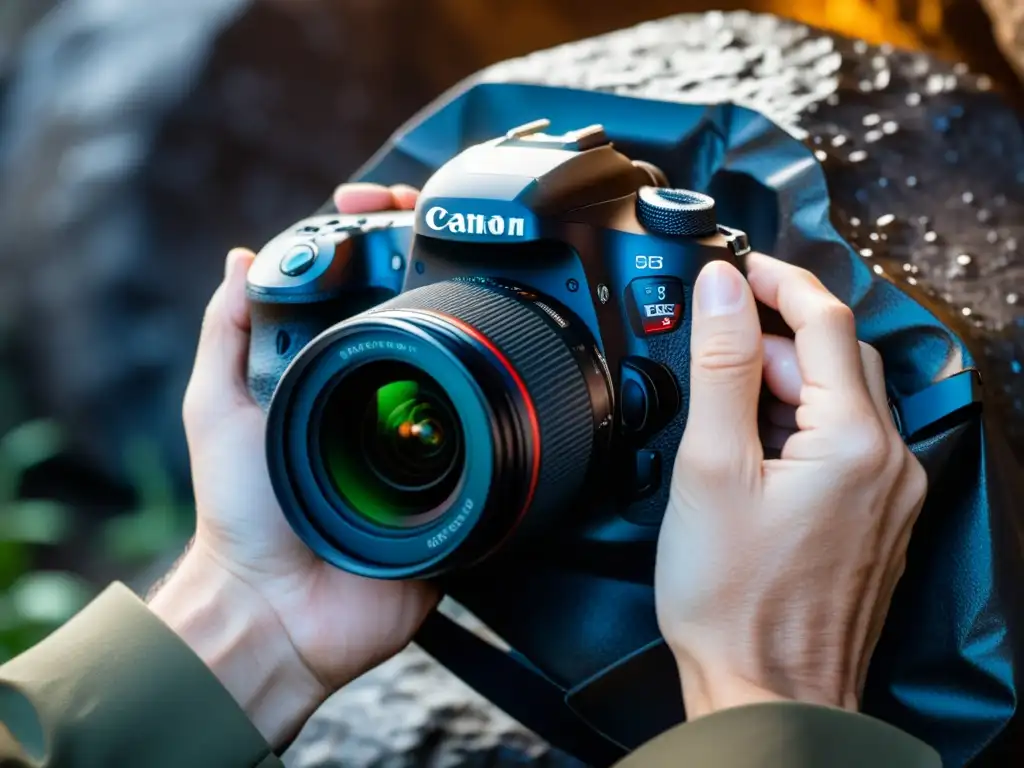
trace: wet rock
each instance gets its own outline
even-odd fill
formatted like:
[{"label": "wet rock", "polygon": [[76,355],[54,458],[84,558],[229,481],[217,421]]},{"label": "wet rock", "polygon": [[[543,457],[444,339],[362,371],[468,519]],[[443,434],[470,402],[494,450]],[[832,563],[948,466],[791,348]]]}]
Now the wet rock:
[{"label": "wet rock", "polygon": [[500,768],[528,765],[544,768],[584,768],[578,761],[549,748],[535,736],[473,692],[415,645],[354,683],[322,705],[284,757],[288,768],[448,768],[456,765],[477,768]]},{"label": "wet rock", "polygon": [[992,23],[992,33],[1000,49],[1020,77],[1024,77],[1024,6],[1014,0],[980,0]]}]

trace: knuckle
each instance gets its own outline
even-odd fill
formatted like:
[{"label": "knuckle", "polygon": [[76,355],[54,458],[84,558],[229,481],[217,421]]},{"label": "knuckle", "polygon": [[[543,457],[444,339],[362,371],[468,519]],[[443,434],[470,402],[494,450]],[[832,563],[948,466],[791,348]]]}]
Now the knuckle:
[{"label": "knuckle", "polygon": [[926,470],[918,460],[909,450],[905,450],[907,468],[904,483],[906,492],[915,506],[923,502],[928,493],[928,478]]},{"label": "knuckle", "polygon": [[733,473],[733,459],[720,451],[712,450],[705,444],[698,446],[692,441],[684,440],[678,452],[676,464],[680,471],[678,472],[679,480],[685,484],[696,481],[702,484],[709,484],[713,485],[724,480]]},{"label": "knuckle", "polygon": [[673,478],[673,483],[694,491],[702,488],[704,492],[719,493],[727,489],[737,490],[749,486],[753,479],[760,476],[761,452],[739,440],[730,440],[727,435],[715,441],[706,439],[706,435],[696,437],[685,434],[676,457]]},{"label": "knuckle", "polygon": [[189,384],[186,388],[183,398],[182,407],[182,418],[185,429],[188,430],[198,423],[201,418],[201,404],[198,400],[193,385]]},{"label": "knuckle", "polygon": [[891,464],[891,447],[887,435],[880,425],[873,421],[862,423],[846,430],[841,438],[843,458],[852,473],[859,477],[876,477],[884,473]]},{"label": "knuckle", "polygon": [[686,470],[680,475],[680,480],[683,484],[706,489],[712,489],[729,487],[732,483],[735,472],[728,462],[719,457],[710,457],[706,455],[695,455],[684,459]]},{"label": "knuckle", "polygon": [[739,332],[731,331],[723,331],[711,335],[702,341],[694,351],[694,364],[697,369],[710,373],[711,375],[724,374],[747,370],[758,361],[759,345],[753,344]]},{"label": "knuckle", "polygon": [[808,287],[818,290],[825,290],[823,285],[817,276],[808,269],[800,267],[795,267],[793,273],[794,280],[802,282]]},{"label": "knuckle", "polygon": [[795,268],[792,276],[793,288],[794,292],[798,291],[809,299],[816,295],[831,302],[839,302],[822,282],[817,275],[805,268]]},{"label": "knuckle", "polygon": [[834,298],[822,302],[817,314],[817,322],[836,332],[848,333],[855,330],[855,317],[851,308]]},{"label": "knuckle", "polygon": [[861,354],[866,364],[881,371],[883,367],[883,358],[876,348],[866,342],[860,341],[858,343],[860,347]]}]

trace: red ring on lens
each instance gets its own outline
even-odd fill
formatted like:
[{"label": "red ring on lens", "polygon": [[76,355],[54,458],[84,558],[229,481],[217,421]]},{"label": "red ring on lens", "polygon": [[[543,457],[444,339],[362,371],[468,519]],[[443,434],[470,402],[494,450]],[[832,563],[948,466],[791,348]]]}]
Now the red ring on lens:
[{"label": "red ring on lens", "polygon": [[418,309],[417,311],[433,315],[454,326],[489,351],[506,370],[519,392],[525,407],[533,444],[531,476],[525,501],[516,519],[513,529],[517,526],[531,506],[539,481],[541,462],[541,437],[538,417],[533,401],[523,380],[503,352],[478,330],[456,317],[436,310]]}]

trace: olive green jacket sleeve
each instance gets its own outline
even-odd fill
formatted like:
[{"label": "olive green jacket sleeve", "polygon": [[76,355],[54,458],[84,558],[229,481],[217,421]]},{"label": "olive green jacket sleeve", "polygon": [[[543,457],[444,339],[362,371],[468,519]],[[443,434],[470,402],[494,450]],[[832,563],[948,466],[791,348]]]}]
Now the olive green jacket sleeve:
[{"label": "olive green jacket sleeve", "polygon": [[[126,587],[115,583],[67,624],[37,646],[0,667],[0,766],[15,768],[284,768],[251,723],[199,658]],[[942,768],[937,752],[887,724],[860,715],[795,703],[750,706],[728,710],[676,728],[647,743],[619,764],[622,768]]]},{"label": "olive green jacket sleeve", "polygon": [[725,710],[677,727],[648,742],[618,764],[618,768],[942,768],[940,756],[929,746],[890,725],[864,715],[813,705],[792,702],[752,705]]},{"label": "olive green jacket sleeve", "polygon": [[36,646],[0,667],[0,765],[10,768],[283,768],[281,763],[240,708],[202,661],[123,584],[113,584],[65,625]]}]

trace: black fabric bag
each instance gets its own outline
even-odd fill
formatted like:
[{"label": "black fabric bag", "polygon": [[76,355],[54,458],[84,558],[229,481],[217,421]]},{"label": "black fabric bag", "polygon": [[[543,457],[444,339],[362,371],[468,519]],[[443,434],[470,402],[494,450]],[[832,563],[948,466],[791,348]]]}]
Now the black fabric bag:
[{"label": "black fabric bag", "polygon": [[[928,471],[931,492],[911,544],[908,565],[870,670],[863,711],[893,723],[939,749],[947,766],[1004,764],[1016,741],[1021,602],[1017,596],[1024,587],[1020,521],[1021,473],[1001,431],[1007,412],[979,401],[993,386],[986,371],[987,358],[966,312],[933,295],[911,263],[853,247],[863,237],[884,246],[887,238],[869,236],[915,224],[897,216],[882,216],[870,226],[858,223],[858,190],[843,190],[845,168],[814,152],[822,137],[809,134],[799,139],[753,110],[727,104],[704,106],[534,85],[478,82],[448,94],[400,130],[356,178],[367,182],[423,184],[432,172],[461,149],[538,118],[550,118],[555,132],[601,122],[616,146],[631,157],[655,163],[667,173],[671,185],[710,192],[717,200],[720,222],[747,230],[755,248],[808,268],[856,311],[860,337],[882,352],[897,411],[910,444]],[[684,717],[674,665],[657,631],[650,581],[546,560],[486,566],[452,585],[451,593],[513,647],[508,655],[471,635],[440,614],[431,619],[418,637],[422,645],[465,681],[557,746],[595,766],[609,763]]]}]

